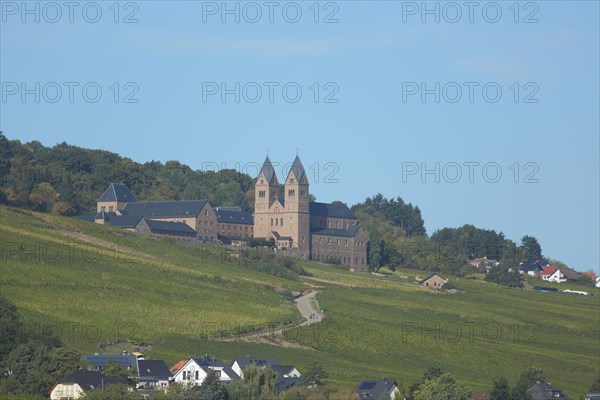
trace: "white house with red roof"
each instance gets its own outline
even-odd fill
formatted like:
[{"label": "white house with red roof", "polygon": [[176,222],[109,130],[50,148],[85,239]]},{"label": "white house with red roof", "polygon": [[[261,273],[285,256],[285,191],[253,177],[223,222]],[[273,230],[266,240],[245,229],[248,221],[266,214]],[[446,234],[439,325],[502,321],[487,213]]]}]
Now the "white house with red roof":
[{"label": "white house with red roof", "polygon": [[567,280],[564,275],[560,270],[558,266],[547,265],[543,267],[543,269],[540,275],[544,281],[554,282],[559,283],[565,282]]}]

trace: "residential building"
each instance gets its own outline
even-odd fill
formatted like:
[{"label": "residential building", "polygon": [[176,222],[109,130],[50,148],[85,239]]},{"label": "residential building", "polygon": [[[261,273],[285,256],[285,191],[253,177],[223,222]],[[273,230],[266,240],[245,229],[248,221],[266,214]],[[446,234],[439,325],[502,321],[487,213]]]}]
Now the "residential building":
[{"label": "residential building", "polygon": [[164,389],[168,387],[173,376],[166,363],[162,360],[138,360],[138,388]]},{"label": "residential building", "polygon": [[79,370],[58,381],[53,387],[50,392],[50,400],[63,400],[78,399],[84,397],[85,394],[91,391],[104,388],[110,385],[122,384],[125,385],[129,383],[123,379],[110,378],[97,371]]},{"label": "residential building", "polygon": [[217,358],[205,356],[201,358],[193,358],[187,361],[185,365],[176,372],[173,377],[174,382],[189,386],[201,386],[204,380],[210,371],[214,371],[221,382],[226,383],[240,379],[239,375],[234,372],[233,369],[225,364]]},{"label": "residential building", "polygon": [[542,271],[540,274],[542,280],[552,282],[561,283],[567,281],[559,268],[560,267],[547,265],[543,267]]},{"label": "residential building", "polygon": [[355,391],[361,400],[394,400],[396,395],[399,391],[396,381],[383,378],[377,381],[363,381]]},{"label": "residential building", "polygon": [[443,278],[439,275],[436,273],[432,273],[425,278],[420,281],[421,284],[425,287],[430,288],[435,290],[439,290],[443,288],[443,287],[447,282],[447,280]]}]

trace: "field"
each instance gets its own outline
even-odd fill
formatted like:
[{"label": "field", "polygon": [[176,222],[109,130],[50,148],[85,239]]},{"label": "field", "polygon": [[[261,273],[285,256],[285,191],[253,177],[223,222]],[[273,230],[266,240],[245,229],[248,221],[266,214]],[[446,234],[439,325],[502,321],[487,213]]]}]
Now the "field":
[{"label": "field", "polygon": [[[425,275],[422,271],[403,270],[381,276],[364,273],[351,273],[335,267],[308,262],[300,262],[313,276],[285,279],[244,268],[229,255],[215,254],[208,250],[140,236],[119,230],[70,219],[0,207],[0,237],[2,248],[0,275],[0,292],[15,303],[28,324],[47,324],[59,330],[66,344],[84,352],[98,351],[100,342],[122,338],[151,344],[150,357],[165,359],[168,363],[208,353],[229,362],[232,357],[248,355],[280,358],[282,362],[296,364],[301,371],[316,359],[329,371],[331,385],[354,387],[360,380],[388,377],[410,385],[429,366],[439,366],[470,385],[476,391],[489,390],[491,380],[503,376],[513,381],[522,370],[531,365],[541,367],[553,382],[573,398],[581,398],[600,371],[600,290],[589,288],[596,296],[582,296],[508,289],[476,280],[451,278],[451,282],[459,291],[455,294],[436,294],[414,286],[415,277]],[[240,340],[228,342],[206,338],[207,333],[234,331],[238,327],[264,327],[296,321],[299,314],[285,292],[305,289],[310,285],[323,287],[316,299],[327,317],[321,324],[284,331],[286,338],[312,348],[283,347]]]}]

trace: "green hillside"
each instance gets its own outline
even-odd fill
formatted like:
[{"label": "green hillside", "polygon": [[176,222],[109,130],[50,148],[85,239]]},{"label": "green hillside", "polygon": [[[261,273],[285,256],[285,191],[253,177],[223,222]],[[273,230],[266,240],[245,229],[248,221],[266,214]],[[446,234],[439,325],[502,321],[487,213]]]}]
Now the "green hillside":
[{"label": "green hillside", "polygon": [[[440,366],[478,391],[489,390],[492,379],[505,376],[514,381],[520,372],[532,364],[542,368],[553,383],[575,398],[581,397],[600,372],[600,291],[593,289],[595,297],[505,289],[489,283],[454,278],[450,281],[459,291],[455,294],[435,294],[412,285],[420,271],[398,270],[390,275],[359,274],[310,262],[299,262],[313,277],[288,274],[284,278],[246,267],[231,254],[141,236],[114,228],[100,226],[64,217],[0,207],[0,238],[2,249],[0,272],[0,294],[15,303],[29,328],[44,333],[35,323],[52,327],[67,345],[83,352],[100,351],[99,343],[120,339],[151,345],[149,357],[165,359],[168,363],[208,353],[229,361],[232,357],[245,355],[277,357],[304,370],[316,359],[328,370],[332,385],[354,387],[360,380],[388,376],[409,384],[417,380],[428,366]],[[239,329],[291,323],[300,317],[290,298],[290,292],[307,289],[310,284],[324,287],[317,298],[326,315],[324,322],[312,326],[287,330],[284,334],[289,341],[303,346],[287,347],[255,343],[240,339],[230,342],[206,338],[207,334],[218,332],[230,333]]]}]

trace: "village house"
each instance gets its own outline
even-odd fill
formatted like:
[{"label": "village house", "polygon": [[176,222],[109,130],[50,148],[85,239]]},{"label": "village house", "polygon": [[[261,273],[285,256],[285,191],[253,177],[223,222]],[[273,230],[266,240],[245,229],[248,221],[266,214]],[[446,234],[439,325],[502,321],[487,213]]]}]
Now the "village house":
[{"label": "village house", "polygon": [[497,267],[500,263],[496,260],[490,259],[488,259],[486,255],[484,257],[472,259],[473,260],[469,260],[469,265],[470,265],[480,270],[484,270],[488,271],[493,268]]},{"label": "village house", "polygon": [[240,358],[235,358],[232,362],[231,368],[243,379],[244,371],[252,365],[261,368],[270,367],[275,374],[277,379],[275,385],[278,392],[305,384],[299,371],[294,366],[288,365],[281,365],[278,359],[261,359],[246,357],[242,357]]},{"label": "village house", "polygon": [[561,267],[560,269],[566,280],[572,281],[576,281],[580,279],[582,274],[570,268],[566,267]]},{"label": "village house", "polygon": [[361,400],[394,400],[399,392],[398,386],[396,381],[383,378],[377,381],[363,381],[355,391]]},{"label": "village house", "polygon": [[588,393],[584,398],[584,400],[600,400],[600,393]]},{"label": "village house", "polygon": [[425,278],[420,281],[420,282],[423,286],[431,289],[438,290],[442,289],[443,287],[447,282],[447,280],[443,278],[439,275],[436,273],[432,273]]},{"label": "village house", "polygon": [[118,384],[125,385],[129,383],[123,379],[110,378],[97,371],[90,371],[81,369],[75,372],[58,381],[53,387],[50,392],[50,400],[63,400],[78,399],[83,397],[91,391],[105,388],[110,385],[116,385]]},{"label": "village house", "polygon": [[173,377],[173,382],[188,386],[201,386],[204,380],[210,371],[214,371],[221,382],[226,383],[240,379],[239,375],[234,372],[233,369],[225,364],[217,358],[205,356],[201,358],[193,358],[187,361],[185,365],[176,372]]},{"label": "village house", "polygon": [[247,357],[243,357],[241,358],[235,358],[232,363],[231,368],[243,379],[244,370],[253,365],[261,368],[264,367],[269,366],[277,375],[285,378],[300,377],[301,375],[294,365],[281,365],[278,359],[258,359]]},{"label": "village house", "polygon": [[159,389],[163,390],[167,388],[172,380],[173,376],[166,363],[162,360],[138,360],[138,388],[144,388]]},{"label": "village house", "polygon": [[529,260],[524,261],[519,264],[519,272],[522,274],[526,274],[533,277],[536,276],[542,272],[544,266],[548,265],[548,262],[541,260],[531,259],[527,259]]},{"label": "village house", "polygon": [[560,283],[567,281],[559,268],[560,267],[547,265],[543,267],[542,271],[539,276],[545,281]]}]

